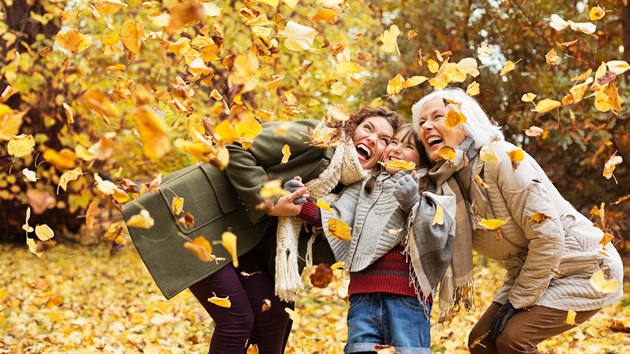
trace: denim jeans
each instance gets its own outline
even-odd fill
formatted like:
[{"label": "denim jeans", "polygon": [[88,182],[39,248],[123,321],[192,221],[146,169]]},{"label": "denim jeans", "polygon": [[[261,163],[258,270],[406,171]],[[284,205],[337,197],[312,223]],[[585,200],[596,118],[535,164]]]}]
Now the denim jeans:
[{"label": "denim jeans", "polygon": [[431,303],[426,303],[426,310],[416,298],[388,293],[369,293],[351,295],[347,320],[348,324],[348,338],[344,353],[367,352],[374,350],[375,345],[391,345],[395,347],[397,353],[405,354],[430,353],[430,319]]}]

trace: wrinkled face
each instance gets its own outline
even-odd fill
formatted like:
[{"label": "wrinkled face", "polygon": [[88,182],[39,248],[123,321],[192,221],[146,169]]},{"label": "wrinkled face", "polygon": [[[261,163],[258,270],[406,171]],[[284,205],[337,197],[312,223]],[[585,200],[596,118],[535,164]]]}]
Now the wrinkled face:
[{"label": "wrinkled face", "polygon": [[420,113],[418,131],[419,138],[426,150],[427,154],[431,161],[436,162],[442,160],[438,153],[441,148],[448,146],[454,149],[465,139],[466,135],[464,128],[461,126],[450,128],[445,127],[445,119],[446,115],[450,110],[456,108],[452,105],[445,106],[441,98],[436,98],[427,102],[423,107]]},{"label": "wrinkled face", "polygon": [[[401,160],[409,162],[414,162],[418,167],[420,163],[420,153],[411,136],[407,136],[404,133],[400,134],[396,134],[390,143],[386,148],[383,155],[383,160],[385,164],[395,160]],[[386,165],[386,171],[393,174],[401,170],[399,169],[393,168]]]},{"label": "wrinkled face", "polygon": [[367,118],[360,123],[356,128],[352,139],[355,147],[358,153],[360,163],[364,170],[368,170],[374,168],[382,156],[385,149],[391,140],[394,133],[394,129],[386,119],[382,117],[375,116]]}]

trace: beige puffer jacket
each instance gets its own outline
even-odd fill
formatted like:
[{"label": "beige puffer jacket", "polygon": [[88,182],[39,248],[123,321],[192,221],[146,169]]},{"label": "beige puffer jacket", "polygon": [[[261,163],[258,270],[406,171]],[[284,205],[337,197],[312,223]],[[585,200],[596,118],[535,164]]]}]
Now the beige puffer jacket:
[{"label": "beige puffer jacket", "polygon": [[[493,300],[502,304],[509,300],[517,309],[538,305],[563,310],[583,311],[600,309],[621,298],[623,290],[623,267],[619,254],[610,242],[602,249],[601,241],[603,232],[584,216],[575,210],[571,204],[562,197],[535,160],[527,154],[515,170],[507,153],[517,147],[505,141],[498,141],[491,144],[500,161],[496,163],[480,161],[478,157],[471,162],[472,176],[470,191],[471,205],[470,210],[473,228],[473,248],[481,254],[503,262],[507,270],[503,285]],[[616,279],[619,285],[618,292],[603,295],[590,284],[590,276],[599,269],[603,270],[606,279]],[[491,232],[478,224],[481,219],[509,219],[505,225]],[[538,224],[529,218],[537,212],[543,213],[551,218]],[[477,174],[488,187],[482,189],[473,180]]]}]

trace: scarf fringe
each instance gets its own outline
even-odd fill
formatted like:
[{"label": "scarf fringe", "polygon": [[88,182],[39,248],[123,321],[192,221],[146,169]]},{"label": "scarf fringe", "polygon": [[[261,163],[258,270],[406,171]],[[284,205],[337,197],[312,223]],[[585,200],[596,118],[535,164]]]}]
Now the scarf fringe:
[{"label": "scarf fringe", "polygon": [[[453,318],[460,310],[462,306],[468,311],[469,311],[475,306],[473,286],[474,288],[474,282],[470,281],[460,285],[453,289],[452,288],[453,283],[452,276],[445,276],[444,281],[447,283],[440,286],[446,286],[451,287],[451,289],[444,289],[448,293],[452,293],[450,301],[444,303],[440,300],[439,307],[439,316],[437,322],[438,323],[450,322]],[[439,291],[442,291],[441,287]]]},{"label": "scarf fringe", "polygon": [[291,250],[285,249],[276,251],[276,273],[275,277],[276,287],[276,295],[283,301],[288,302],[292,302],[296,299],[298,292],[304,288],[298,267],[297,250]]}]

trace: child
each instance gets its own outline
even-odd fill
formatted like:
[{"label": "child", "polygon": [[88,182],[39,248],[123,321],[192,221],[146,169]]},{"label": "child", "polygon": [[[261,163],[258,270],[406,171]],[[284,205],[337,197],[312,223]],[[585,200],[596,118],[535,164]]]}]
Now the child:
[{"label": "child", "polygon": [[[324,232],[338,261],[344,261],[350,273],[348,324],[348,337],[345,353],[374,352],[375,345],[393,345],[398,353],[430,353],[430,328],[429,315],[432,303],[431,292],[445,273],[450,263],[453,241],[452,227],[453,223],[454,199],[450,196],[438,196],[424,191],[427,186],[426,169],[401,170],[404,161],[423,166],[429,162],[411,124],[405,124],[397,130],[392,141],[384,151],[383,160],[384,171],[364,181],[348,186],[333,205],[334,214],[323,209],[319,210],[311,201],[305,201],[300,216],[305,220],[318,226],[323,225]],[[327,224],[333,219],[340,219],[353,228],[351,241],[341,240],[333,236]],[[286,183],[285,188],[291,190],[302,186],[297,178]],[[433,223],[438,207],[444,211],[443,223]]]}]

